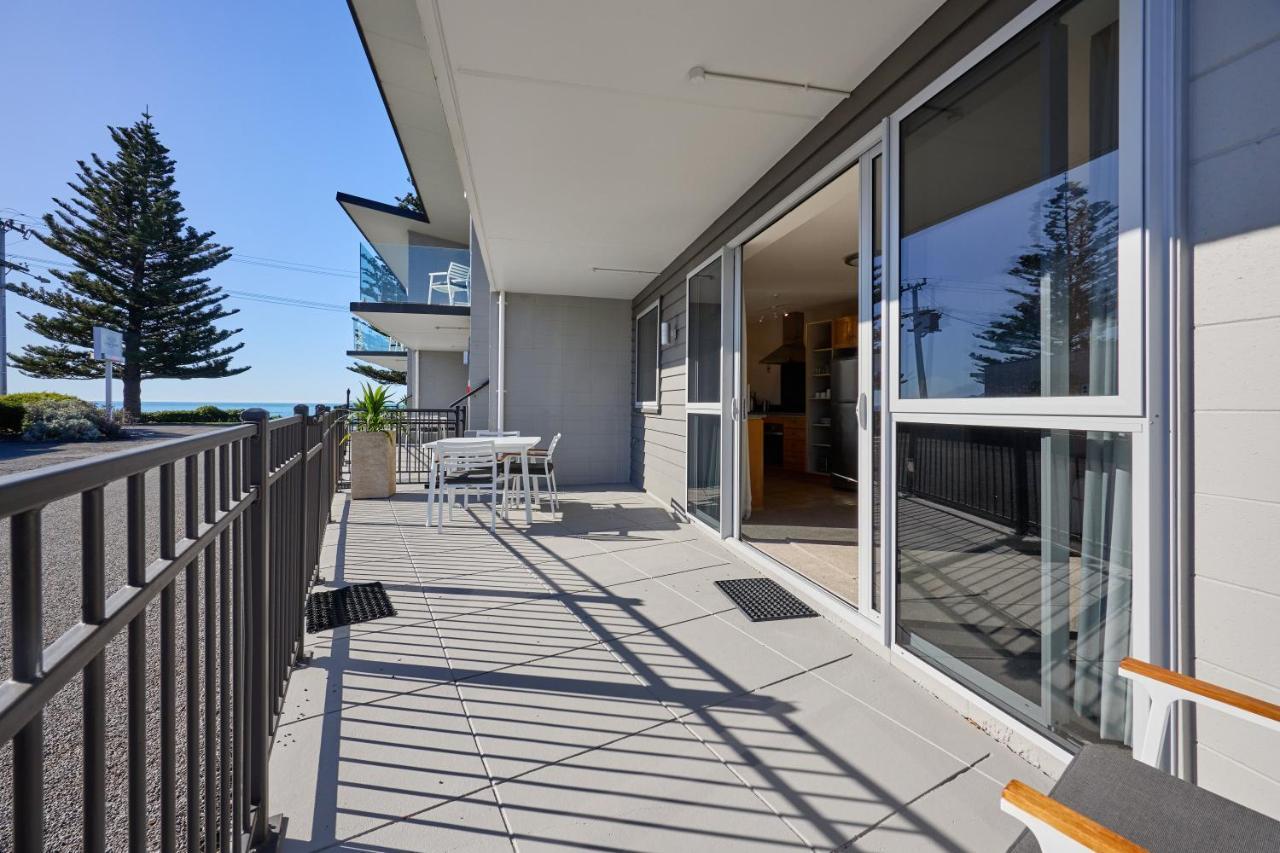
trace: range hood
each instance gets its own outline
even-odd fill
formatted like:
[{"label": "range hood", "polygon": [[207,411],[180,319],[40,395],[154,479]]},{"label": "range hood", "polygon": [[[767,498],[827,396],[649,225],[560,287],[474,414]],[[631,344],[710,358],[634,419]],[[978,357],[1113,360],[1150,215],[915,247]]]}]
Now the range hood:
[{"label": "range hood", "polygon": [[804,313],[790,312],[783,317],[783,344],[760,360],[760,364],[803,364],[805,360],[805,350],[803,341],[804,325]]}]

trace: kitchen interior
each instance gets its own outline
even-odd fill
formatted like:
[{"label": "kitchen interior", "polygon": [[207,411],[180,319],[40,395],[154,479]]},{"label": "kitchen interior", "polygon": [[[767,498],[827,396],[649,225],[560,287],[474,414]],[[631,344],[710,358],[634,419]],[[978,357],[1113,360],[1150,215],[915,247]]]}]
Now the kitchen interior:
[{"label": "kitchen interior", "polygon": [[858,602],[857,475],[858,322],[857,309],[859,210],[858,166],[853,166],[743,246],[742,265],[745,400],[750,401],[746,427],[741,530],[742,540],[854,605]]}]

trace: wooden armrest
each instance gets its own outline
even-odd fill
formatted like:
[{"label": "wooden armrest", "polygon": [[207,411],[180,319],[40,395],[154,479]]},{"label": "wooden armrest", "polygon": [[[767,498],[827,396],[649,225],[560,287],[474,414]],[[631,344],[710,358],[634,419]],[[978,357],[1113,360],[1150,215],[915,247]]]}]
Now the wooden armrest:
[{"label": "wooden armrest", "polygon": [[[1091,819],[1018,780],[1011,780],[1003,790],[1001,808],[1027,825],[1039,843],[1043,853],[1080,849],[1074,845],[1099,853],[1147,853],[1146,849]],[[1058,843],[1064,838],[1075,844]]]},{"label": "wooden armrest", "polygon": [[1126,657],[1119,665],[1120,673],[1136,681],[1155,682],[1189,695],[1180,698],[1209,700],[1209,704],[1221,704],[1280,724],[1280,706],[1221,686],[1130,657]]},{"label": "wooden armrest", "polygon": [[1187,700],[1210,707],[1232,716],[1261,725],[1273,731],[1280,732],[1280,706],[1266,701],[1127,656],[1118,666],[1119,674],[1142,686],[1151,700],[1150,712],[1142,742],[1135,750],[1135,758],[1152,766],[1160,766],[1171,705],[1178,701]]}]

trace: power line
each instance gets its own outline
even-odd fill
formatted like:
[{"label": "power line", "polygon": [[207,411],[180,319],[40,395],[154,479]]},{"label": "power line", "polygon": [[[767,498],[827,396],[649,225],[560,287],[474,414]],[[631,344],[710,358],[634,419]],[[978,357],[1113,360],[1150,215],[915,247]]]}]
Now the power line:
[{"label": "power line", "polygon": [[[238,299],[279,305],[287,307],[295,307],[349,313],[349,306],[339,304],[314,301],[285,296],[222,288],[228,296]],[[12,255],[12,257],[19,257],[31,264],[48,269],[55,266],[66,267],[74,266],[70,263],[26,256]]]}]

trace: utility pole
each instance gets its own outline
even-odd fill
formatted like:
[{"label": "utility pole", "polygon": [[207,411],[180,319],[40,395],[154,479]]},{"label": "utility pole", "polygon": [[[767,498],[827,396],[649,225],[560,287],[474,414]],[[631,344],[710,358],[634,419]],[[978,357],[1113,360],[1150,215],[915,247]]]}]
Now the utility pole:
[{"label": "utility pole", "polygon": [[20,264],[10,264],[6,258],[6,233],[11,230],[17,232],[25,241],[35,232],[30,228],[9,218],[0,220],[0,395],[7,395],[7,302],[6,273],[10,266],[19,271],[29,273],[29,268]]},{"label": "utility pole", "polygon": [[928,386],[924,367],[923,338],[925,331],[922,324],[919,306],[918,293],[921,288],[927,285],[927,276],[916,282],[901,285],[903,289],[909,290],[912,298],[912,306],[911,317],[912,321],[918,390],[920,399],[928,398]]},{"label": "utility pole", "polygon": [[7,265],[6,258],[6,236],[8,228],[8,221],[0,223],[0,395],[7,395],[7,301],[6,278]]}]

